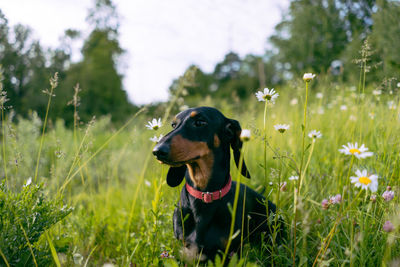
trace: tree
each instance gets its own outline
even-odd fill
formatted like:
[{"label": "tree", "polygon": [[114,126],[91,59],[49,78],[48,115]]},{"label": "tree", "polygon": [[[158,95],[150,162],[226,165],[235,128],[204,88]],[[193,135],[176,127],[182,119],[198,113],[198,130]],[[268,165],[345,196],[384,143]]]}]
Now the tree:
[{"label": "tree", "polygon": [[7,20],[0,9],[0,63],[3,67],[4,71],[4,75],[3,86],[7,93],[9,100],[8,104],[20,115],[26,116],[30,109],[37,109],[40,113],[41,101],[41,92],[47,84],[49,75],[46,72],[46,56],[39,42],[31,38],[31,28],[19,24],[10,29]]},{"label": "tree", "polygon": [[[80,117],[85,121],[89,121],[93,115],[98,116],[111,114],[113,122],[125,120],[134,107],[128,102],[127,95],[123,88],[122,80],[123,76],[118,72],[118,60],[124,51],[120,46],[118,40],[118,17],[115,8],[111,2],[107,0],[98,0],[94,8],[90,10],[87,20],[91,23],[93,29],[91,33],[84,43],[82,50],[83,59],[79,62],[71,65],[66,74],[66,80],[59,90],[61,90],[63,95],[70,95],[64,98],[65,105],[72,97],[74,87],[78,82],[82,90],[80,94],[81,100],[81,104],[79,110]],[[63,113],[72,114],[72,107],[64,107]],[[67,123],[71,122],[73,117],[71,116]]]},{"label": "tree", "polygon": [[327,72],[333,60],[340,58],[341,53],[345,48],[348,42],[345,23],[342,19],[336,1],[332,0],[297,0],[291,2],[288,17],[276,26],[276,34],[269,39],[278,50],[278,60],[284,65],[294,74],[298,76],[306,71],[323,72]]},{"label": "tree", "polygon": [[[200,100],[210,97],[216,99],[225,99],[242,100],[251,96],[262,87],[269,86],[274,86],[283,82],[283,74],[280,74],[278,70],[275,56],[269,51],[263,56],[247,55],[242,59],[235,52],[229,52],[221,62],[217,63],[213,73],[204,73],[201,69],[197,68],[195,75],[195,81],[193,85],[185,86],[184,97],[185,103],[191,106],[195,106],[199,104]],[[175,79],[169,89],[170,96],[174,96],[178,87],[178,79]],[[187,70],[191,69],[194,66],[190,66]]]},{"label": "tree", "polygon": [[371,37],[373,46],[376,50],[375,52],[380,56],[380,60],[382,60],[382,67],[380,71],[380,78],[389,77],[396,77],[400,80],[400,53],[399,55],[400,47],[400,20],[399,22],[400,14],[400,3],[393,1],[386,1],[382,0],[378,2],[377,11],[373,16],[373,20],[374,22]]}]

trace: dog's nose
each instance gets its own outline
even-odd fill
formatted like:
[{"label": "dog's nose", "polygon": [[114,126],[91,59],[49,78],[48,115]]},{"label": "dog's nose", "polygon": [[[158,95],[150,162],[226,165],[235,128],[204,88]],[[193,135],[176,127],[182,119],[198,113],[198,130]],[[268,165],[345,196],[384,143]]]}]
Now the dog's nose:
[{"label": "dog's nose", "polygon": [[167,159],[169,152],[169,148],[168,146],[164,144],[160,144],[155,146],[152,152],[157,158],[158,159],[162,160],[163,159]]}]

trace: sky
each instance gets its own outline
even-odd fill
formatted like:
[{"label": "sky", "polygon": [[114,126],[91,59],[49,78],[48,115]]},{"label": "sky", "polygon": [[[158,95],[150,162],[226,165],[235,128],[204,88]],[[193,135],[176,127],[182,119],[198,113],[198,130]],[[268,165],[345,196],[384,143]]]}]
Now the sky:
[{"label": "sky", "polygon": [[[275,26],[281,19],[289,4],[289,0],[151,0],[113,0],[121,17],[120,34],[120,45],[126,52],[122,59],[121,72],[124,76],[123,84],[131,102],[141,104],[167,100],[168,96],[168,88],[174,79],[182,75],[189,65],[196,64],[205,72],[212,72],[216,64],[221,61],[228,52],[232,51],[244,56],[249,53],[261,55],[268,46],[267,39],[273,32]],[[0,0],[0,8],[8,19],[10,26],[19,23],[30,26],[33,31],[34,38],[39,39],[42,45],[54,48],[58,46],[65,29],[76,29],[88,34],[89,28],[85,20],[88,10],[93,4],[95,0]],[[79,50],[81,43],[76,43],[75,61],[79,59]]]}]

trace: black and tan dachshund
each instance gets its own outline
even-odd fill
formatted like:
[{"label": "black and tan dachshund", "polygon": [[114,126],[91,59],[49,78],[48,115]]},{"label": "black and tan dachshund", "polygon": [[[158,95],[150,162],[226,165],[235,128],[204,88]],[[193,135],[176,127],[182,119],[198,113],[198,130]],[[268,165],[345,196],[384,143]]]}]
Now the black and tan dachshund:
[{"label": "black and tan dachshund", "polygon": [[[233,208],[236,185],[231,179],[230,168],[230,148],[232,148],[235,162],[238,167],[242,144],[240,139],[241,127],[238,121],[226,118],[221,112],[214,108],[208,107],[199,107],[185,110],[175,117],[172,124],[173,130],[161,139],[152,152],[158,160],[170,166],[167,176],[167,184],[172,187],[178,186],[186,177],[186,185],[182,188],[180,202],[174,212],[173,221],[174,233],[176,237],[184,242],[183,256],[188,260],[197,258],[203,260],[214,259],[217,253],[224,252],[229,238],[232,215],[228,207],[229,203]],[[282,225],[276,228],[273,217],[276,211],[275,205],[268,201],[268,211],[267,211],[265,198],[260,194],[241,183],[235,222],[234,232],[244,229],[242,238],[247,241],[260,243],[262,236],[271,237],[271,233],[276,229],[279,239],[282,229]],[[241,233],[233,239],[230,248],[230,252],[236,252],[241,247]],[[243,160],[241,174],[246,177],[251,177]]]}]

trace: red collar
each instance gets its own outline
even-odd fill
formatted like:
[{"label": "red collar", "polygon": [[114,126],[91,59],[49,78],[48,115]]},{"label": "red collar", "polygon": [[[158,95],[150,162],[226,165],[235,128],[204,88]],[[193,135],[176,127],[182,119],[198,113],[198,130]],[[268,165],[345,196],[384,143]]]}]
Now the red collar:
[{"label": "red collar", "polygon": [[229,181],[228,182],[222,189],[212,192],[205,192],[199,191],[194,188],[187,183],[186,184],[186,188],[189,193],[189,194],[198,199],[200,199],[205,203],[210,203],[214,201],[215,200],[221,199],[230,191],[232,183],[231,177],[229,177]]}]

